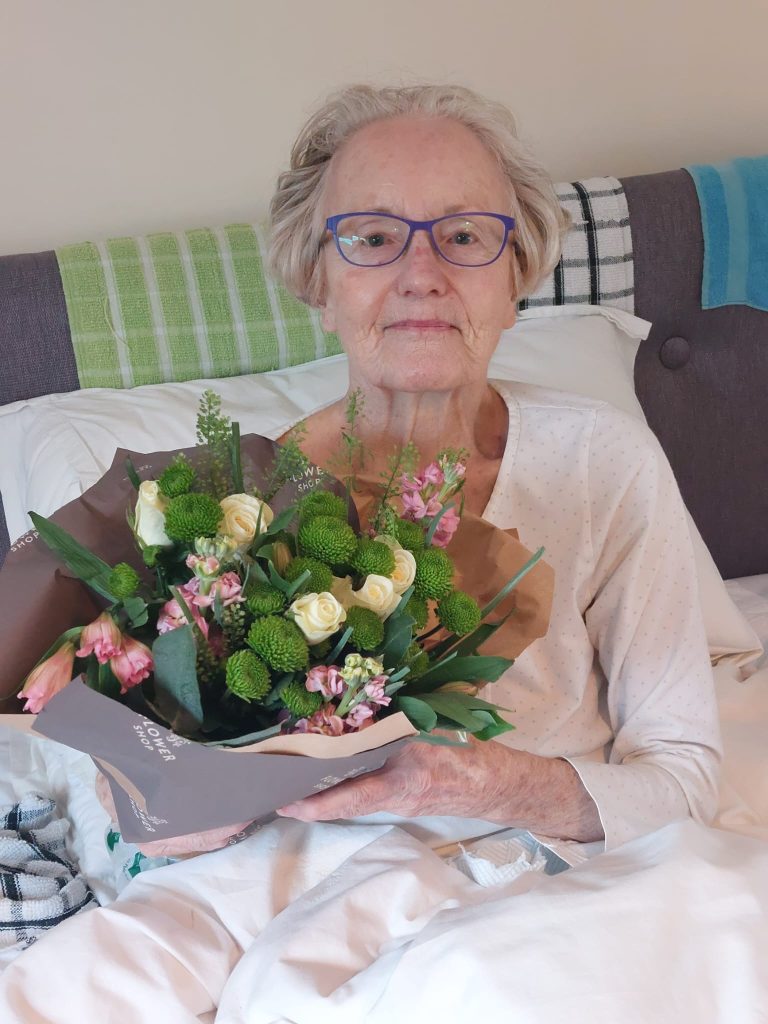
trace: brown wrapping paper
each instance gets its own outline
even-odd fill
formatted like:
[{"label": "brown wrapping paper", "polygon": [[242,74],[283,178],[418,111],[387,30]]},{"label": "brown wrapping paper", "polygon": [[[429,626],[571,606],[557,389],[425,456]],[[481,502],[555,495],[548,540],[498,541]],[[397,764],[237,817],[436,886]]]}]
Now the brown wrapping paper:
[{"label": "brown wrapping paper", "polygon": [[[393,714],[359,733],[336,737],[305,735],[276,737],[248,747],[227,749],[189,742],[122,704],[91,690],[79,678],[54,697],[31,724],[32,731],[90,754],[107,776],[126,841],[158,840],[269,816],[277,807],[377,767],[417,733],[403,714]],[[29,731],[31,716],[18,716],[21,704],[14,695],[29,671],[63,630],[92,622],[104,603],[69,572],[34,532],[13,545],[0,574],[0,619],[3,635],[0,645],[0,712],[0,724]],[[109,471],[97,484],[50,517],[111,565],[124,560],[145,574],[124,515],[135,504],[135,492],[124,466],[129,454],[142,479],[157,477],[174,453],[137,454],[119,450]],[[448,550],[456,568],[456,586],[472,594],[483,607],[532,556],[512,531],[501,530],[466,512]],[[513,609],[511,617],[480,651],[514,658],[547,629],[553,589],[553,571],[541,560],[490,616],[494,621]],[[250,434],[242,439],[243,469],[247,487],[263,482],[262,468],[271,464],[275,444],[265,438]],[[290,482],[270,504],[277,513],[317,484],[317,471],[312,467],[304,478]],[[368,495],[357,502],[362,516],[371,499]],[[197,448],[184,449],[193,462],[199,455]],[[341,493],[337,480],[331,488]]]}]

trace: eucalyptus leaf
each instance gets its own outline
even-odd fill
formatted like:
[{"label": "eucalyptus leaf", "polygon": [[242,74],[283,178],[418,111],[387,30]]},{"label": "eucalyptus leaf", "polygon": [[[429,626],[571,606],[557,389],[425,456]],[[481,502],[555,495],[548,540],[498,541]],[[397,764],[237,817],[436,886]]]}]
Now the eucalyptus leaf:
[{"label": "eucalyptus leaf", "polygon": [[516,575],[505,584],[492,600],[485,605],[481,610],[481,618],[483,619],[494,610],[497,606],[525,576],[535,565],[541,558],[544,553],[544,548],[540,547],[519,571]]},{"label": "eucalyptus leaf", "polygon": [[124,599],[123,606],[133,627],[137,628],[146,624],[148,620],[148,607],[146,602],[140,597],[135,596]]},{"label": "eucalyptus leaf", "polygon": [[68,567],[75,575],[103,597],[113,603],[117,601],[116,597],[109,589],[108,585],[112,567],[89,551],[65,530],[50,520],[30,511],[30,517],[41,538],[46,544]]},{"label": "eucalyptus leaf", "polygon": [[158,636],[153,645],[155,702],[164,718],[169,721],[171,729],[181,735],[186,735],[200,728],[204,719],[196,668],[196,647],[192,626],[186,625]]}]

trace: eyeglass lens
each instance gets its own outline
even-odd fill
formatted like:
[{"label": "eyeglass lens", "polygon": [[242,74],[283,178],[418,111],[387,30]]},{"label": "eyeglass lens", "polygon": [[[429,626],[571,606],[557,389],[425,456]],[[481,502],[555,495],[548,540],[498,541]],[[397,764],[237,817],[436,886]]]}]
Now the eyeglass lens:
[{"label": "eyeglass lens", "polygon": [[[392,262],[403,253],[408,239],[409,227],[407,223],[387,215],[364,214],[344,218],[337,224],[337,237],[342,254],[352,263],[363,266],[375,266]],[[433,226],[433,238],[440,253],[449,261],[466,266],[480,265],[494,261],[502,250],[505,239],[505,224],[493,215],[476,214],[470,218],[459,216],[442,219]]]}]

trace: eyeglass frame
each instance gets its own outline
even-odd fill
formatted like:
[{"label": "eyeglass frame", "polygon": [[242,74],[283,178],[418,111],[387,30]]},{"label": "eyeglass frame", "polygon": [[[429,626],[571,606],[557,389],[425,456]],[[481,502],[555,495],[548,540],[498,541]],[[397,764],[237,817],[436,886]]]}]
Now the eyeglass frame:
[{"label": "eyeglass frame", "polygon": [[[452,265],[470,269],[491,265],[499,259],[506,248],[510,233],[516,226],[515,217],[487,211],[460,211],[454,214],[448,214],[431,220],[419,221],[379,211],[357,211],[335,215],[326,219],[326,229],[331,232],[338,252],[347,263],[354,266],[376,268],[390,265],[398,260],[407,252],[415,231],[422,230],[429,235],[433,249],[439,257]],[[410,230],[403,247],[396,257],[383,263],[373,264],[365,264],[355,263],[344,254],[339,241],[337,228],[340,222],[347,218],[357,216],[371,216],[386,217],[407,224]],[[445,220],[474,216],[491,216],[501,221],[505,229],[504,237],[498,253],[493,259],[479,264],[464,264],[451,260],[443,254],[435,239],[433,232],[433,226]]]}]

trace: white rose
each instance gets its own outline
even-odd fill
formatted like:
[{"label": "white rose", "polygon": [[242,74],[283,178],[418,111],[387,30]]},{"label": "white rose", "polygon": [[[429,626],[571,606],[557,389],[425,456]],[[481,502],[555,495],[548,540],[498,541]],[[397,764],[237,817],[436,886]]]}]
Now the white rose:
[{"label": "white rose", "polygon": [[348,575],[343,577],[333,577],[333,582],[331,588],[331,592],[340,604],[346,609],[356,604],[354,592],[352,587],[351,576]]},{"label": "white rose", "polygon": [[362,587],[353,593],[355,604],[368,608],[375,612],[380,618],[385,619],[394,611],[400,600],[400,595],[395,590],[393,581],[387,577],[375,574],[369,574],[366,578]]},{"label": "white rose", "polygon": [[305,638],[310,645],[319,643],[335,633],[346,619],[346,610],[330,592],[324,592],[319,594],[306,594],[292,603],[289,609],[296,624],[301,630]]},{"label": "white rose", "polygon": [[389,535],[379,535],[374,539],[385,544],[392,550],[395,557],[395,569],[390,576],[393,582],[395,590],[398,594],[402,594],[414,581],[416,568],[415,556],[408,550],[403,548],[395,538]]},{"label": "white rose", "polygon": [[168,547],[172,546],[173,542],[167,535],[165,528],[165,510],[169,501],[161,494],[157,481],[150,481],[141,482],[139,489],[137,502],[135,508],[135,523],[134,530],[135,534],[144,545]]},{"label": "white rose", "polygon": [[231,537],[241,549],[246,549],[254,539],[261,515],[259,532],[264,533],[274,518],[274,514],[267,504],[255,497],[247,494],[235,494],[224,498],[219,502],[223,512],[223,519],[219,526],[219,532]]}]

